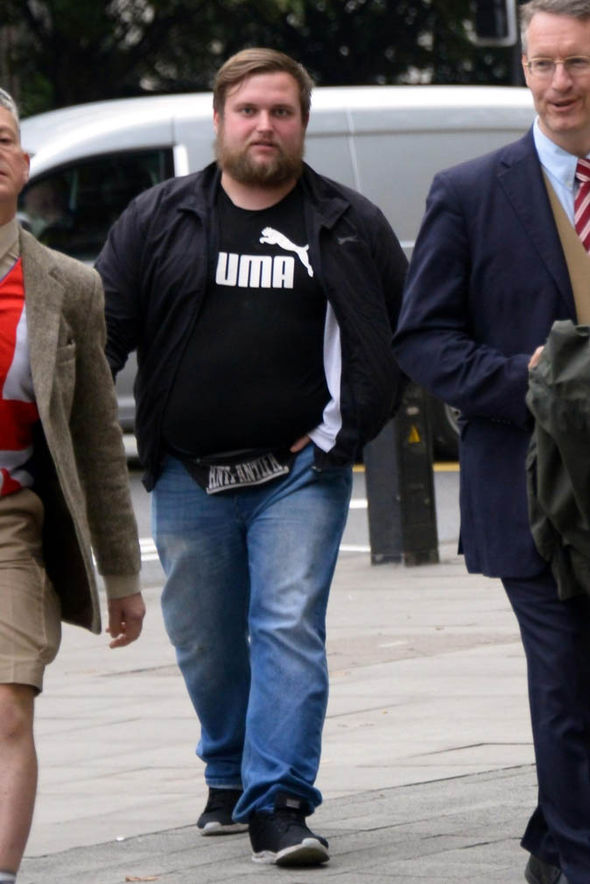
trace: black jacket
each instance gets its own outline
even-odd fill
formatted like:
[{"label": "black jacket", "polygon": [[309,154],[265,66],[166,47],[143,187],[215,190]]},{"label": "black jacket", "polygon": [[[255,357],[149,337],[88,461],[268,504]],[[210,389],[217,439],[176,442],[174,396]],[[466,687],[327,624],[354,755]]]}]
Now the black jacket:
[{"label": "black jacket", "polygon": [[590,437],[590,326],[576,325],[570,320],[554,322],[537,367],[531,370],[527,403],[536,420],[527,460],[527,473],[531,529],[539,552],[551,565],[561,600],[582,593],[590,594],[590,461],[588,455],[588,441]]},{"label": "black jacket", "polygon": [[[216,252],[214,206],[220,175],[215,163],[198,173],[166,181],[135,198],[112,228],[96,264],[105,286],[108,335],[107,354],[114,375],[122,368],[130,352],[137,348],[138,372],[135,385],[138,452],[146,471],[144,481],[149,491],[158,477],[161,460],[161,429],[163,413],[180,359],[206,292],[210,261]],[[399,311],[407,258],[381,211],[363,196],[318,174],[305,165],[302,181],[311,260],[340,326],[342,348],[341,428],[333,449],[327,455],[316,449],[317,466],[352,462],[362,446],[375,436],[391,415],[400,383],[400,373],[392,353],[392,335]]]}]

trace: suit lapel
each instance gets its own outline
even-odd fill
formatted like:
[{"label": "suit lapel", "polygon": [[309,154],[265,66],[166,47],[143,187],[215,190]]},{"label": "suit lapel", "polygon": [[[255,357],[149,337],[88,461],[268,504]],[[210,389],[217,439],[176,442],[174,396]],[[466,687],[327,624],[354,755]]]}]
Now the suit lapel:
[{"label": "suit lapel", "polygon": [[538,253],[540,260],[553,280],[566,304],[571,317],[575,320],[575,308],[572,289],[566,262],[550,205],[532,135],[532,130],[524,138],[509,147],[502,156],[498,173],[498,180]]},{"label": "suit lapel", "polygon": [[42,415],[49,405],[54,375],[55,363],[64,290],[55,273],[55,262],[50,252],[38,244],[34,238],[21,230],[21,253],[23,265],[27,322],[32,377],[37,405]]}]

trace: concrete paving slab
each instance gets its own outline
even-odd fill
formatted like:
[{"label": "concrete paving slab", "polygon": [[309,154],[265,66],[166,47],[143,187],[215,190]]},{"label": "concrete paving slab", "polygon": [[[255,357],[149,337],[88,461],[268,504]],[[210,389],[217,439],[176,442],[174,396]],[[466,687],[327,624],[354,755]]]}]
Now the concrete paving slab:
[{"label": "concrete paving slab", "polygon": [[153,881],[185,884],[247,881],[298,884],[337,880],[341,884],[372,884],[376,882],[432,882],[471,884],[481,881],[514,884],[522,882],[526,854],[520,849],[515,833],[523,828],[535,791],[535,777],[531,766],[405,787],[377,790],[346,798],[329,800],[318,811],[313,824],[329,838],[332,861],[320,869],[281,869],[252,863],[247,835],[204,839],[191,826],[25,860],[20,881],[25,884],[66,884],[83,881],[92,884],[116,884],[127,881]]},{"label": "concrete paving slab", "polygon": [[206,800],[201,763],[194,755],[198,727],[164,631],[159,610],[160,585],[145,586],[148,613],[143,640],[125,650],[109,651],[106,640],[66,626],[60,656],[47,672],[45,691],[38,702],[36,728],[41,773],[37,809],[19,884],[67,884],[71,881],[105,884],[138,878],[183,883],[250,880],[302,882],[335,878],[343,882],[432,882],[521,881],[525,857],[517,843],[534,803],[535,783],[524,664],[516,623],[499,583],[466,573],[461,559],[448,547],[440,564],[410,568],[394,565],[371,566],[367,554],[341,554],[328,610],[328,645],[331,691],[318,784],[326,799],[317,816],[317,827],[331,838],[334,858],[327,868],[294,872],[256,865],[250,862],[247,837],[208,839],[197,837],[193,823]]}]

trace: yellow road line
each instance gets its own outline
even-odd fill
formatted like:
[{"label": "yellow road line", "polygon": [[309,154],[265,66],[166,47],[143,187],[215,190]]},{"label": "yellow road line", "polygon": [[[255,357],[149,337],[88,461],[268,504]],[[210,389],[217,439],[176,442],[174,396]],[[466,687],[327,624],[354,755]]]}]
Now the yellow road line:
[{"label": "yellow road line", "polygon": [[[455,461],[450,461],[448,462],[438,462],[434,463],[433,468],[434,472],[459,472],[459,464]],[[364,464],[355,464],[352,470],[356,473],[364,473],[365,469]]]}]

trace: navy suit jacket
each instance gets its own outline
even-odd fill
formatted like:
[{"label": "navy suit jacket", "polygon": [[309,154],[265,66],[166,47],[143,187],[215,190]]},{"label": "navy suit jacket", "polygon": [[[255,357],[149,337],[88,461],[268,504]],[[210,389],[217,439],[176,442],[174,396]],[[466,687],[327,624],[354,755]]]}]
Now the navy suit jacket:
[{"label": "navy suit jacket", "polygon": [[460,409],[464,418],[460,446],[461,477],[460,486],[461,524],[460,547],[469,570],[500,577],[527,577],[538,573],[544,565],[535,548],[529,527],[525,467],[532,420],[525,403],[530,355],[545,341],[555,319],[575,318],[574,300],[565,259],[554,221],[531,131],[520,140],[492,153],[440,173],[434,178],[409,271],[402,310],[394,344],[397,358],[407,374],[448,403]]}]

